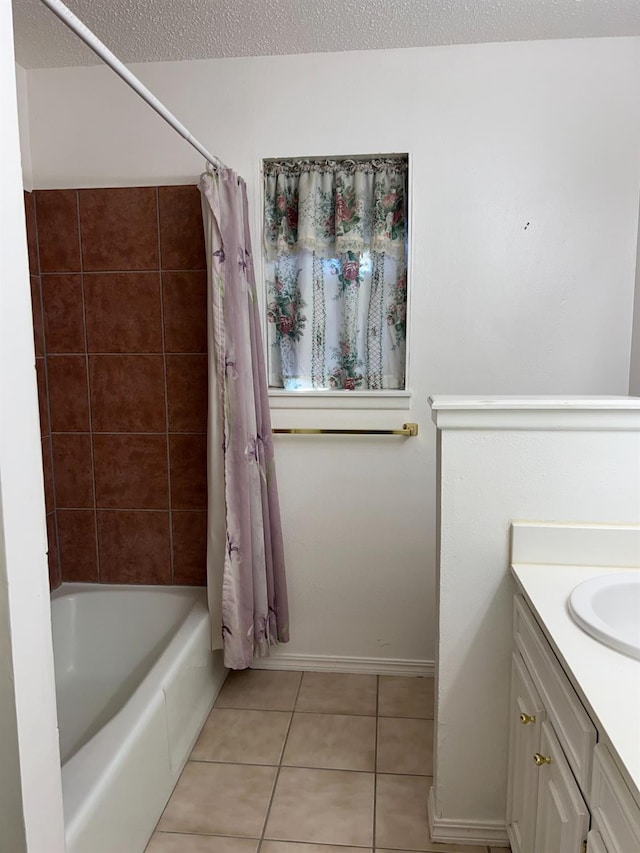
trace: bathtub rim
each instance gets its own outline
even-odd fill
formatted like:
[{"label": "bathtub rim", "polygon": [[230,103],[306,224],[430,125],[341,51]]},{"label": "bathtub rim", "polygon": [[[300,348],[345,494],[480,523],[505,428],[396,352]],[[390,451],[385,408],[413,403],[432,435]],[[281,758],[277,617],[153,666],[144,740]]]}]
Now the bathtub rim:
[{"label": "bathtub rim", "polygon": [[[84,583],[66,583],[59,586],[51,595],[52,600],[76,594],[116,592],[161,594],[168,595],[179,593],[192,601],[191,607],[184,613],[169,641],[151,667],[125,703],[101,729],[61,766],[66,835],[71,841],[91,818],[97,800],[108,791],[109,786],[125,764],[138,738],[153,718],[163,701],[163,694],[199,639],[207,644],[208,651],[213,654],[208,645],[210,630],[206,588],[193,586],[119,585]],[[223,668],[219,651],[218,660],[210,659],[209,666],[223,669],[219,685],[215,689],[205,715],[200,722],[204,723],[228,671]],[[100,767],[100,772],[87,780],[87,768],[92,765]],[[178,777],[188,757],[190,749],[174,769]],[[201,725],[192,737],[194,743],[200,733]]]},{"label": "bathtub rim", "polygon": [[[110,728],[112,724],[129,704],[135,700],[138,705],[140,701],[135,698],[147,680],[151,678],[159,663],[184,626],[198,602],[207,602],[207,587],[185,586],[110,584],[72,582],[60,584],[51,594],[50,598],[52,608],[55,601],[64,598],[72,598],[77,595],[86,595],[92,593],[98,593],[102,595],[121,592],[136,595],[141,593],[167,595],[172,595],[176,593],[190,603],[179,620],[174,622],[165,644],[147,671],[143,680],[139,682],[126,700],[98,731],[90,739],[86,741],[65,761],[60,763],[62,769],[69,767],[74,758],[81,753],[87,745],[100,736],[103,731]],[[57,693],[56,654],[54,642],[54,672]],[[54,633],[52,609],[52,634]]]},{"label": "bathtub rim", "polygon": [[97,591],[101,592],[112,591],[134,592],[139,591],[167,594],[178,592],[191,593],[195,598],[200,593],[207,591],[207,587],[197,585],[135,584],[111,584],[103,583],[74,581],[70,582],[64,581],[49,593],[51,601],[69,594]]}]

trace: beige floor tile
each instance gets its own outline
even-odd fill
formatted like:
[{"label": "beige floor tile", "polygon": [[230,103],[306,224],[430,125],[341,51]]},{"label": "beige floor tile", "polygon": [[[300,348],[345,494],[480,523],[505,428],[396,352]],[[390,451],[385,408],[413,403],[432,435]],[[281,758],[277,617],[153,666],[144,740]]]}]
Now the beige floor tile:
[{"label": "beige floor tile", "polygon": [[317,768],[367,771],[373,772],[375,768],[375,751],[376,721],[375,717],[349,715],[315,714],[311,713],[295,713],[292,722],[283,759],[283,765]]},{"label": "beige floor tile", "polygon": [[191,835],[180,833],[174,833],[156,832],[152,837],[144,853],[257,853],[258,839],[249,839],[196,835]]},{"label": "beige floor tile", "polygon": [[[484,846],[448,844],[444,844],[433,842],[428,842],[425,849],[426,853],[487,853],[488,848]],[[376,847],[376,853],[411,853],[411,851],[401,850],[386,850]],[[500,853],[509,853],[503,848]]]},{"label": "beige floor tile", "polygon": [[294,705],[301,677],[301,672],[261,670],[231,671],[214,705],[218,708],[291,711]]},{"label": "beige floor tile", "polygon": [[430,777],[378,774],[377,779],[376,804],[376,847],[412,851],[427,851],[429,842],[427,807],[428,792],[433,780]]},{"label": "beige floor tile", "polygon": [[368,773],[283,767],[280,772],[265,832],[266,839],[371,847],[373,840],[373,819],[374,775]]},{"label": "beige floor tile", "polygon": [[191,760],[273,765],[279,764],[291,716],[290,712],[242,710],[234,709],[214,708],[208,718],[191,754]]},{"label": "beige floor tile", "polygon": [[434,719],[434,678],[427,678],[392,676],[380,676],[379,681],[378,714],[382,716]]},{"label": "beige floor tile", "polygon": [[277,768],[251,765],[219,764],[189,761],[186,766],[166,807],[158,826],[161,831],[185,832],[257,838],[261,834]]},{"label": "beige floor tile", "polygon": [[373,675],[316,672],[305,672],[296,705],[296,711],[339,714],[376,715],[376,693],[377,677]]},{"label": "beige floor tile", "polygon": [[380,717],[378,723],[377,768],[378,773],[411,774],[429,776],[433,776],[433,737],[434,725],[433,720]]},{"label": "beige floor tile", "polygon": [[339,846],[322,844],[312,844],[295,842],[273,841],[264,841],[261,848],[261,853],[372,853],[371,849],[360,847]]}]

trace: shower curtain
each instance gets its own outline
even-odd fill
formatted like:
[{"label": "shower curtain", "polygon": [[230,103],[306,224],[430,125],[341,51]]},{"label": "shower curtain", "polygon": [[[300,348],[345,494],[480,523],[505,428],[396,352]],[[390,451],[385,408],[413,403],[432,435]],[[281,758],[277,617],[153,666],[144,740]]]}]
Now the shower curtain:
[{"label": "shower curtain", "polygon": [[259,312],[250,242],[246,185],[232,170],[206,172],[200,178],[208,276],[209,402],[208,448],[208,499],[207,579],[212,625],[213,648],[224,648],[224,665],[233,669],[247,668],[255,656],[268,655],[271,644],[289,640],[289,622],[283,546]]}]

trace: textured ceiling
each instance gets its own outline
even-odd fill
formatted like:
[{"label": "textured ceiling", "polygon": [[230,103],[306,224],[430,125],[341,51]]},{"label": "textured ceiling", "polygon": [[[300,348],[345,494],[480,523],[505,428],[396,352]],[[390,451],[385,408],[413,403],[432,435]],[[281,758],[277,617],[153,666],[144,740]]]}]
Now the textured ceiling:
[{"label": "textured ceiling", "polygon": [[[68,5],[124,63],[410,47],[451,44],[603,36],[640,35],[640,0],[106,0],[68,0]],[[38,0],[13,0],[17,63],[26,68],[60,67],[96,64],[100,61]]]}]

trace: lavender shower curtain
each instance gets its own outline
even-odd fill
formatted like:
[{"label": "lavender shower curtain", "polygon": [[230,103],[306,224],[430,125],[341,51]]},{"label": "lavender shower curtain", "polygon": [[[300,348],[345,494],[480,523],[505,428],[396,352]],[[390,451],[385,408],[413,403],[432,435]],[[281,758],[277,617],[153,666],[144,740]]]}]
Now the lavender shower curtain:
[{"label": "lavender shower curtain", "polygon": [[204,173],[200,178],[208,273],[209,391],[208,481],[209,485],[207,569],[213,648],[224,647],[224,663],[231,669],[248,668],[254,657],[268,655],[270,645],[290,639],[283,546],[259,312],[249,231],[246,185],[231,169]]}]

